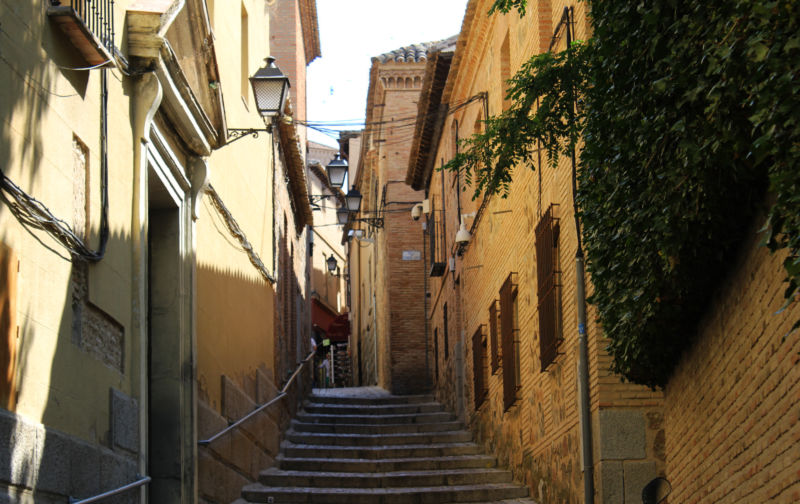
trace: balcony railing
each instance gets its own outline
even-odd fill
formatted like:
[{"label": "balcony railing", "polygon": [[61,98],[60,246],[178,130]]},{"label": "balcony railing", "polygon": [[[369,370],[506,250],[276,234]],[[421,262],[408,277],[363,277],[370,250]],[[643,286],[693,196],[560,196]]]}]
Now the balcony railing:
[{"label": "balcony railing", "polygon": [[101,66],[112,63],[113,58],[115,33],[114,28],[114,0],[50,0],[50,6],[47,12],[48,16],[56,22],[90,65],[95,66]]}]

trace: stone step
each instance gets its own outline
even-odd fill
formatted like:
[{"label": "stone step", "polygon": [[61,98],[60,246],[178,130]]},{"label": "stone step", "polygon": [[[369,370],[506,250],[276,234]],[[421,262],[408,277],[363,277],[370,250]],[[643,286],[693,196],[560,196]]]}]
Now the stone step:
[{"label": "stone step", "polygon": [[307,401],[317,403],[340,404],[381,405],[404,404],[426,403],[435,402],[435,398],[431,395],[414,395],[400,396],[390,395],[378,397],[351,397],[320,395],[310,395]]},{"label": "stone step", "polygon": [[296,420],[292,420],[292,430],[297,432],[336,433],[343,434],[394,434],[420,432],[439,432],[459,430],[463,429],[463,424],[458,421],[423,423],[389,424],[372,425],[362,424],[329,424],[301,422]]},{"label": "stone step", "polygon": [[472,434],[467,431],[449,431],[434,433],[365,434],[319,433],[297,432],[291,430],[286,433],[286,439],[295,444],[302,444],[336,446],[374,446],[438,444],[447,443],[464,443],[472,441]]},{"label": "stone step", "polygon": [[299,412],[296,417],[298,421],[309,423],[342,424],[397,424],[420,423],[445,422],[453,421],[456,417],[452,413],[441,411],[442,412],[415,414],[383,415],[340,415],[312,414],[305,412]]},{"label": "stone step", "polygon": [[434,457],[440,456],[471,455],[480,453],[480,447],[473,443],[412,444],[391,446],[361,447],[297,444],[285,441],[282,445],[281,451],[288,457],[323,457],[353,459],[367,459],[371,460],[389,458]]},{"label": "stone step", "polygon": [[389,415],[408,414],[431,413],[444,411],[442,405],[434,402],[406,404],[367,405],[363,404],[340,404],[316,402],[310,402],[306,401],[303,408],[306,413],[313,414],[342,415]]},{"label": "stone step", "polygon": [[372,472],[384,472],[463,469],[478,468],[494,468],[496,464],[495,457],[484,455],[467,455],[436,457],[414,457],[366,460],[362,459],[343,459],[312,457],[289,457],[282,453],[275,458],[277,467],[284,470],[334,472],[355,472],[359,473]]},{"label": "stone step", "polygon": [[424,504],[490,501],[527,497],[527,488],[507,483],[499,483],[479,485],[464,485],[397,488],[351,488],[347,489],[322,487],[315,488],[281,487],[269,487],[258,483],[244,486],[242,496],[251,503],[274,503],[293,502],[323,504]]},{"label": "stone step", "polygon": [[311,471],[288,471],[272,468],[261,472],[259,480],[264,486],[350,488],[374,488],[419,487],[497,483],[507,483],[512,481],[512,477],[509,471],[492,468],[439,470],[425,471],[412,471],[377,473],[329,472]]}]

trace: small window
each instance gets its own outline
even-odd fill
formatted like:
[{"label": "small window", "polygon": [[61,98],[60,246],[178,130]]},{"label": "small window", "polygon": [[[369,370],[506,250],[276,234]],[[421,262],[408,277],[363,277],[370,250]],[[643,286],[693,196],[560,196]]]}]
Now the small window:
[{"label": "small window", "polygon": [[434,328],[433,341],[434,339],[434,380],[438,383],[439,369],[438,365],[439,357],[439,353],[438,332],[438,328]]},{"label": "small window", "polygon": [[501,71],[501,81],[502,79],[501,87],[503,94],[503,111],[508,110],[511,106],[511,101],[507,95],[509,86],[508,82],[511,78],[510,55],[510,45],[508,32],[506,34],[501,47],[501,59],[500,63]]},{"label": "small window", "polygon": [[487,344],[485,330],[485,326],[481,325],[476,331],[472,338],[473,362],[474,400],[475,410],[478,410],[483,403],[488,393],[488,374],[487,351]]},{"label": "small window", "polygon": [[241,30],[240,35],[241,39],[240,43],[241,71],[241,95],[246,107],[248,106],[249,90],[249,18],[247,10],[244,3],[241,4]]},{"label": "small window", "polygon": [[510,273],[500,289],[500,323],[503,369],[504,409],[507,410],[516,402],[517,392],[521,387],[520,370],[519,347],[518,304],[516,273]]},{"label": "small window", "polygon": [[443,307],[443,338],[444,354],[444,358],[446,361],[449,357],[449,341],[448,318],[448,307],[446,302]]}]

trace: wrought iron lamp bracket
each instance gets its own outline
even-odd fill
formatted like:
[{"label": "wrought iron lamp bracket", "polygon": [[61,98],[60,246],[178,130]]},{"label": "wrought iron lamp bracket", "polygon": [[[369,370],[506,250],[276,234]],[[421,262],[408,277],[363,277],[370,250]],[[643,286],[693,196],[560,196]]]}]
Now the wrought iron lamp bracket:
[{"label": "wrought iron lamp bracket", "polygon": [[253,138],[257,138],[261,132],[272,133],[272,128],[270,124],[265,128],[248,128],[244,129],[240,128],[228,128],[227,133],[227,139],[226,146],[238,140],[247,136],[252,136]]}]

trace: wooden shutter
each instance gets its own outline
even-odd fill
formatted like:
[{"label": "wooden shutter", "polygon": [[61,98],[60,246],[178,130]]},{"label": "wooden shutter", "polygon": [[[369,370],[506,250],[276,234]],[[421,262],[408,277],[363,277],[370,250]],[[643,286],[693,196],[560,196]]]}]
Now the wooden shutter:
[{"label": "wooden shutter", "polygon": [[484,401],[488,391],[487,382],[487,360],[486,352],[487,348],[486,339],[484,332],[484,326],[480,326],[473,335],[472,339],[473,361],[474,402],[476,411]]},{"label": "wooden shutter", "polygon": [[491,366],[492,374],[496,373],[500,367],[499,342],[499,334],[498,321],[499,313],[497,300],[494,300],[490,306],[489,311],[489,322],[491,346]]},{"label": "wooden shutter", "polygon": [[516,290],[515,273],[510,273],[500,290],[500,322],[502,357],[504,400],[504,409],[508,409],[516,400],[516,394],[519,387],[519,368],[517,330],[514,319],[516,298]]}]

